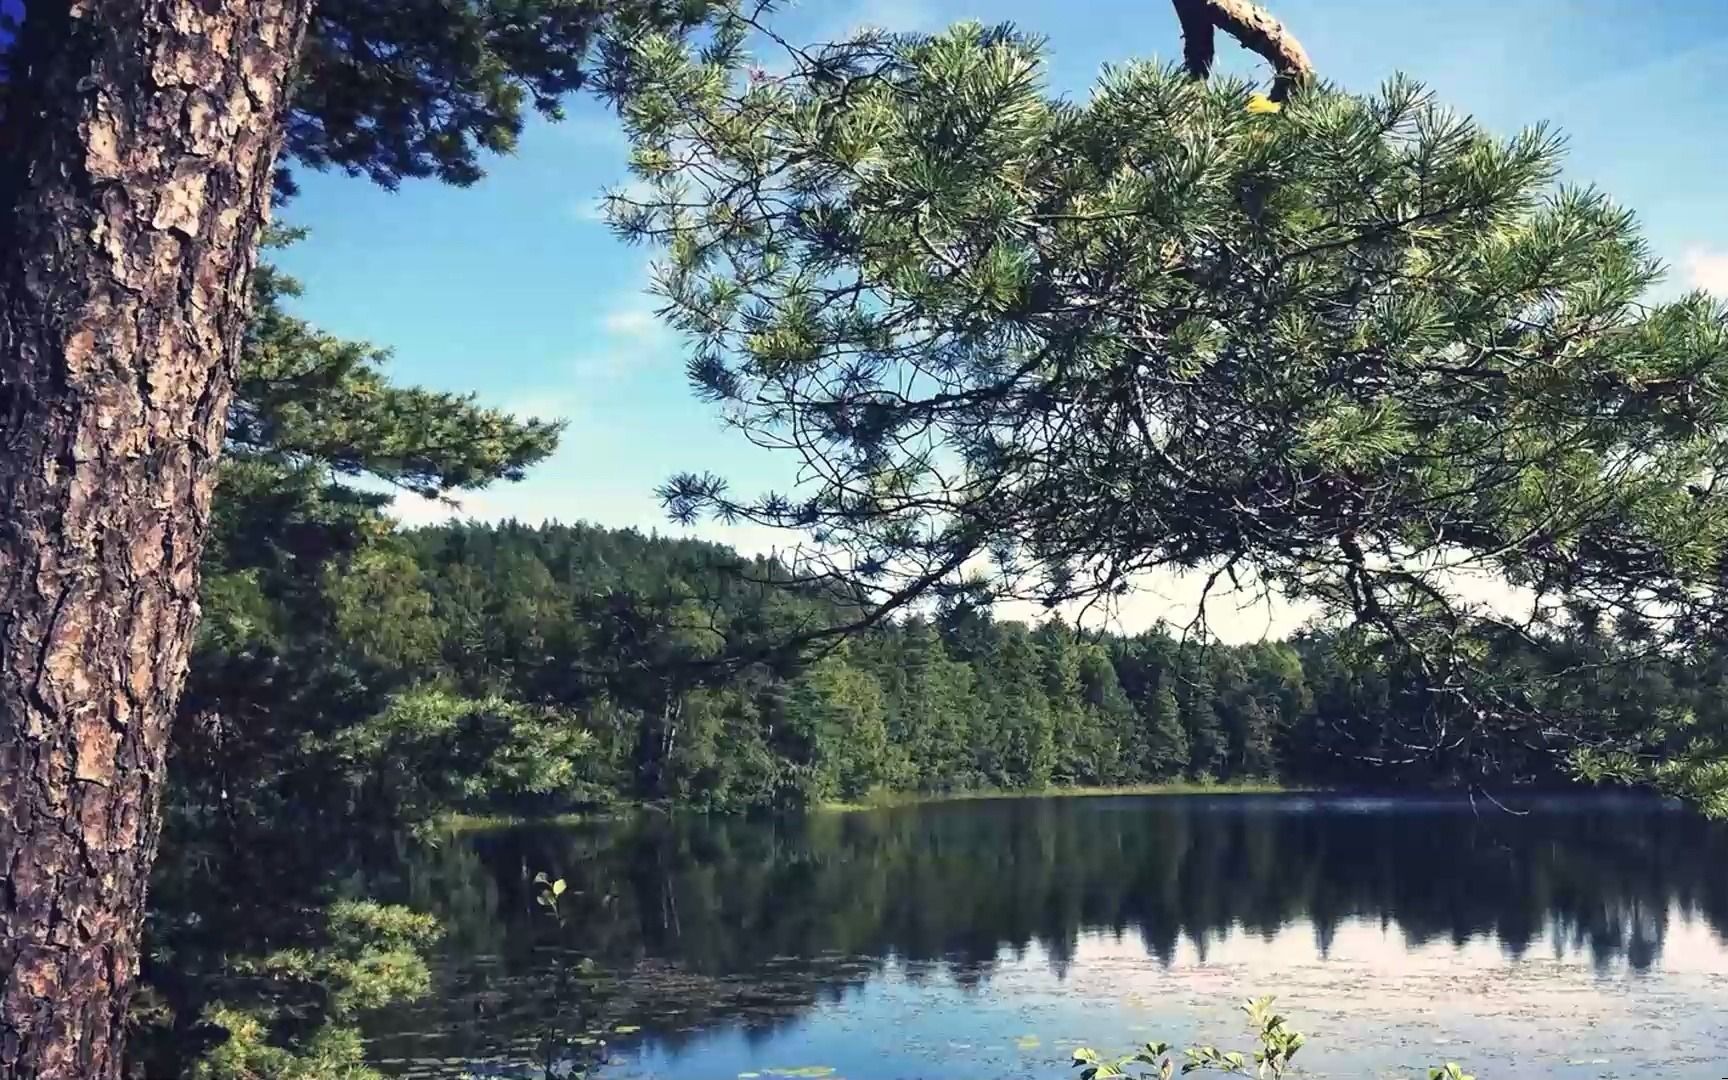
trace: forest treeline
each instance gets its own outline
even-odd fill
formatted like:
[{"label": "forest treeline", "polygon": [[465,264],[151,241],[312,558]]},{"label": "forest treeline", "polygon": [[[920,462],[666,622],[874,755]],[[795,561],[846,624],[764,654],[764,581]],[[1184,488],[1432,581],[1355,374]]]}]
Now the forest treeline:
[{"label": "forest treeline", "polygon": [[[1261,778],[1332,784],[1508,785],[1566,780],[1577,733],[1557,744],[1535,726],[1505,725],[1493,746],[1476,740],[1450,754],[1408,754],[1404,729],[1423,721],[1394,678],[1344,632],[1313,629],[1286,640],[1227,646],[1160,625],[1135,636],[1081,631],[1056,619],[1030,626],[966,608],[886,622],[806,661],[736,662],[752,645],[843,620],[847,611],[808,590],[775,583],[784,570],[706,542],[588,526],[466,523],[381,535],[305,589],[275,593],[254,575],[229,575],[212,586],[250,616],[213,614],[190,705],[208,704],[198,767],[182,771],[184,796],[209,810],[227,798],[336,806],[344,816],[417,818],[452,808],[474,813],[556,812],[638,799],[724,813],[861,800],[883,792],[932,793]],[[1647,726],[1681,714],[1710,727],[1721,724],[1719,664],[1619,664],[1568,684],[1570,692],[1595,698],[1583,712]],[[1505,660],[1562,665],[1605,652],[1613,635]],[[258,725],[233,724],[236,705]]]},{"label": "forest treeline", "polygon": [[1395,640],[1354,623],[1317,624],[1285,641],[1229,646],[1168,626],[1129,636],[999,620],[963,599],[794,650],[785,645],[858,620],[862,612],[777,564],[704,541],[575,524],[461,523],[404,532],[388,511],[393,497],[439,497],[521,476],[555,449],[559,424],[510,416],[465,396],[391,383],[376,348],[330,335],[287,311],[298,283],[264,270],[241,371],[202,589],[203,616],[173,746],[166,832],[242,847],[235,831],[362,821],[389,830],[451,812],[532,814],[643,800],[711,811],[782,809],[891,792],[926,793],[1274,777],[1303,783],[1501,785],[1650,775],[1649,762],[1668,762],[1699,790],[1698,769],[1724,771],[1728,662],[1717,648],[1657,649],[1649,628],[1578,602],[1534,633],[1482,623],[1465,646],[1481,676],[1468,704],[1477,717],[1449,734],[1446,696],[1400,663]]}]

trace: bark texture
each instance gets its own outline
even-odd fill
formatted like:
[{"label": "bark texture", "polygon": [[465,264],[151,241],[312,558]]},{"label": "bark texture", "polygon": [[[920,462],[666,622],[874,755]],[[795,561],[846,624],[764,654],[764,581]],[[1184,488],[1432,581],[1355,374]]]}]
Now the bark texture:
[{"label": "bark texture", "polygon": [[155,851],[165,750],[197,617],[198,570],[256,247],[266,217],[283,106],[310,0],[32,0],[14,51],[0,142],[0,409],[0,783],[0,1080],[105,1080],[118,1076],[149,868]]},{"label": "bark texture", "polygon": [[1250,0],[1172,0],[1183,32],[1185,65],[1195,79],[1207,79],[1215,57],[1215,29],[1224,29],[1244,47],[1258,54],[1272,65],[1276,74],[1270,98],[1282,102],[1297,85],[1313,76],[1315,68],[1299,41],[1269,12]]}]

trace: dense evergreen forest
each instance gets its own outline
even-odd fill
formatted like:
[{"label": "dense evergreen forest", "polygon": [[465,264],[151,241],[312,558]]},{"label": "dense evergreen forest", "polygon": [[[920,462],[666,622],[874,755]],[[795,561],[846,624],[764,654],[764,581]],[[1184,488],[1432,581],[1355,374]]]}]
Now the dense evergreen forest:
[{"label": "dense evergreen forest", "polygon": [[522,475],[556,446],[558,425],[508,416],[465,397],[391,384],[380,367],[385,353],[329,335],[287,312],[298,283],[265,270],[241,376],[203,588],[204,615],[173,745],[168,840],[233,847],[235,835],[367,822],[387,832],[450,812],[532,814],[650,802],[724,813],[793,808],[878,795],[1266,778],[1315,784],[1490,786],[1651,775],[1649,763],[1672,761],[1695,791],[1701,770],[1720,769],[1728,663],[1716,649],[1653,650],[1647,628],[1578,603],[1536,635],[1481,629],[1469,644],[1478,665],[1494,677],[1476,688],[1476,708],[1498,710],[1450,741],[1435,739],[1433,694],[1378,634],[1347,621],[1318,624],[1286,641],[1230,646],[1163,624],[1131,636],[997,620],[965,595],[798,648],[785,647],[860,616],[840,592],[793,579],[788,567],[698,540],[584,526],[468,523],[403,531],[388,512],[393,493],[439,498]]},{"label": "dense evergreen forest", "polygon": [[[1417,723],[1396,682],[1345,633],[1316,629],[1283,641],[1227,646],[1160,625],[1133,637],[1078,630],[1055,618],[1033,627],[967,608],[885,622],[804,661],[751,660],[751,646],[845,619],[843,607],[785,583],[782,568],[709,543],[586,526],[468,523],[377,535],[308,593],[251,593],[249,622],[213,620],[191,707],[208,717],[258,716],[256,728],[189,726],[205,743],[199,766],[183,771],[183,796],[210,809],[235,800],[332,800],[343,815],[415,820],[448,808],[475,813],[559,812],[640,800],[719,812],[794,808],[890,793],[934,793],[1267,778],[1321,784],[1509,785],[1559,782],[1571,776],[1570,742],[1543,743],[1544,731],[1507,728],[1495,744],[1470,743],[1451,756],[1399,754],[1401,727]],[[1662,717],[1687,714],[1693,726],[1720,726],[1720,667],[1699,663],[1619,665],[1573,691],[1598,697],[1580,711],[1654,728]],[[264,628],[305,627],[280,654]],[[1555,664],[1608,648],[1578,641]]]}]

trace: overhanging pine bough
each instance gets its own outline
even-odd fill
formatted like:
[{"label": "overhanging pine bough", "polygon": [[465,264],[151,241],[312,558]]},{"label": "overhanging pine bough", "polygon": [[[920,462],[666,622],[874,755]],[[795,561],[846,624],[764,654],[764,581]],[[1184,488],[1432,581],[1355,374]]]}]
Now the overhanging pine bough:
[{"label": "overhanging pine bough", "polygon": [[[799,455],[804,481],[795,491],[741,499],[718,476],[678,476],[663,493],[678,518],[709,512],[808,532],[800,569],[851,593],[878,617],[917,600],[1108,602],[1148,571],[1187,570],[1318,603],[1361,633],[1426,701],[1420,723],[1391,735],[1396,753],[1467,750],[1484,724],[1514,724],[1549,746],[1575,748],[1579,729],[1532,711],[1534,684],[1512,680],[1494,661],[1495,641],[1534,640],[1569,608],[1610,614],[1647,629],[1651,648],[1677,647],[1720,633],[1728,502],[1722,494],[1728,321],[1721,304],[1701,294],[1650,303],[1661,271],[1627,213],[1599,192],[1557,185],[1561,140],[1541,127],[1495,139],[1400,78],[1364,97],[1316,83],[1295,40],[1253,4],[1180,3],[1189,71],[1136,62],[1108,70],[1083,104],[1047,94],[1039,43],[1011,29],[965,25],[932,37],[877,34],[788,53],[789,75],[752,67],[742,47],[758,21],[737,15],[700,56],[651,40],[637,51],[642,93],[624,105],[646,194],[612,202],[622,233],[660,246],[666,312],[692,342],[691,378],[753,441]],[[1243,81],[1207,80],[1213,27],[1236,35],[1275,64],[1277,110],[1257,106]],[[1459,574],[1492,575],[1532,599],[1527,619],[1467,601]]]}]

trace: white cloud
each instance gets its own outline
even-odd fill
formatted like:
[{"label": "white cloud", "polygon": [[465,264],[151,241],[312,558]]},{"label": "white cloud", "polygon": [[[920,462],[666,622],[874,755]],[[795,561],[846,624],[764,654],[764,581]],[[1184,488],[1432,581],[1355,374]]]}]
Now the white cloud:
[{"label": "white cloud", "polygon": [[602,309],[598,322],[601,330],[615,344],[674,344],[671,330],[657,314],[663,302],[653,291],[655,276],[653,262],[646,262],[640,268],[636,288],[612,294]]},{"label": "white cloud", "polygon": [[394,499],[387,512],[397,520],[401,528],[412,528],[477,517],[484,518],[489,516],[486,500],[478,494],[468,493],[454,499],[430,499],[411,493],[400,493]]},{"label": "white cloud", "polygon": [[577,385],[592,391],[594,383],[615,381],[622,378],[633,370],[637,358],[625,349],[617,348],[592,351],[578,355],[568,364],[568,370]]},{"label": "white cloud", "polygon": [[656,335],[663,329],[653,309],[642,303],[639,298],[632,298],[628,305],[610,311],[602,318],[602,326],[608,334],[619,337],[639,339]]},{"label": "white cloud", "polygon": [[1718,250],[1696,247],[1687,251],[1682,258],[1689,285],[1728,298],[1728,250]]},{"label": "white cloud", "polygon": [[584,223],[602,223],[606,221],[602,199],[596,198],[574,200],[569,205],[567,209],[568,216],[573,220]]},{"label": "white cloud", "polygon": [[661,320],[645,296],[621,297],[613,308],[600,316],[599,323],[602,338],[594,348],[575,357],[570,365],[571,375],[584,384],[621,378],[644,364],[674,355],[675,339],[670,328]]},{"label": "white cloud", "polygon": [[[1263,595],[1245,576],[1240,590],[1221,577],[1206,595],[1206,573],[1160,572],[1139,576],[1130,582],[1131,591],[1107,605],[1076,602],[1064,606],[1057,612],[1068,622],[1124,634],[1136,634],[1162,621],[1178,634],[1198,619],[1204,594],[1206,625],[1211,634],[1230,645],[1286,638],[1319,612],[1319,607],[1310,603],[1293,603],[1276,595]],[[1050,615],[1041,605],[1028,602],[998,604],[996,617],[1037,623]]]}]

